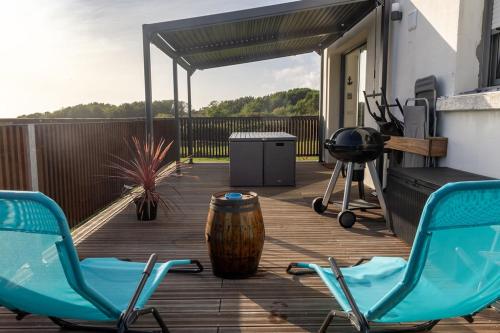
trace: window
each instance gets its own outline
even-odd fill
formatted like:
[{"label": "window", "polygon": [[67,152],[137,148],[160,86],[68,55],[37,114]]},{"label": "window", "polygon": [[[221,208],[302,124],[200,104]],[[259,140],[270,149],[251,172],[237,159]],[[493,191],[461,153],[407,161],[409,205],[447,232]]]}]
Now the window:
[{"label": "window", "polygon": [[500,44],[500,33],[496,33],[491,35],[490,54],[490,66],[489,81],[490,85],[500,85],[500,54],[499,50]]},{"label": "window", "polygon": [[491,15],[491,23],[489,33],[491,37],[490,46],[489,77],[489,85],[500,85],[500,0],[493,0]]}]

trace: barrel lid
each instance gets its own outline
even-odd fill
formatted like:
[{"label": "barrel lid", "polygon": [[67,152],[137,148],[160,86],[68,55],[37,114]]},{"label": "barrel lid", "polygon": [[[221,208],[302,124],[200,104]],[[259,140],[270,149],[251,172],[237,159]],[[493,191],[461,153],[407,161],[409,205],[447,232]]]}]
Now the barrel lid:
[{"label": "barrel lid", "polygon": [[213,194],[211,199],[211,203],[216,205],[231,206],[246,205],[258,202],[258,197],[257,193],[250,191],[238,191],[237,193],[241,194],[241,198],[232,199],[231,196],[226,196],[226,194],[235,194],[235,192],[222,191],[224,192],[218,192]]}]

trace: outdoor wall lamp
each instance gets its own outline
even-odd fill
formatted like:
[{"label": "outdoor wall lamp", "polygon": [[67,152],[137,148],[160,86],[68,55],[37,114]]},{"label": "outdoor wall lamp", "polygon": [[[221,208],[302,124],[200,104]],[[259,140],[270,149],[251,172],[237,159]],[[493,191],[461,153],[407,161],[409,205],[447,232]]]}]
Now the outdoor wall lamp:
[{"label": "outdoor wall lamp", "polygon": [[401,21],[403,16],[402,9],[401,11],[401,6],[399,2],[395,2],[391,4],[391,20],[394,21]]}]

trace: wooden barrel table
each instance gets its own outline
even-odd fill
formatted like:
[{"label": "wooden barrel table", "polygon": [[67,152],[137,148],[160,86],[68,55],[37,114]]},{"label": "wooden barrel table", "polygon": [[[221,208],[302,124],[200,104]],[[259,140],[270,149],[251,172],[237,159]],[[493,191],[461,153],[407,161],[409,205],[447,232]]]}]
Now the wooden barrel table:
[{"label": "wooden barrel table", "polygon": [[257,270],[263,249],[265,233],[262,215],[257,194],[253,192],[241,192],[241,199],[229,199],[225,197],[226,192],[219,192],[212,195],[206,226],[206,239],[214,276],[226,278],[243,278],[254,274]]}]

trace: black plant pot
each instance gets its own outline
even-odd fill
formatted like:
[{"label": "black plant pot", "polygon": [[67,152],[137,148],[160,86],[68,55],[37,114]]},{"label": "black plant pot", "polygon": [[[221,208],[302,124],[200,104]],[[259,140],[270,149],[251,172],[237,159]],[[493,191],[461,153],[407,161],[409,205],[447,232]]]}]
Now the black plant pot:
[{"label": "black plant pot", "polygon": [[139,198],[134,200],[136,207],[136,209],[137,219],[143,221],[148,221],[155,220],[157,216],[157,213],[158,203],[152,202],[143,202],[142,198]]}]

